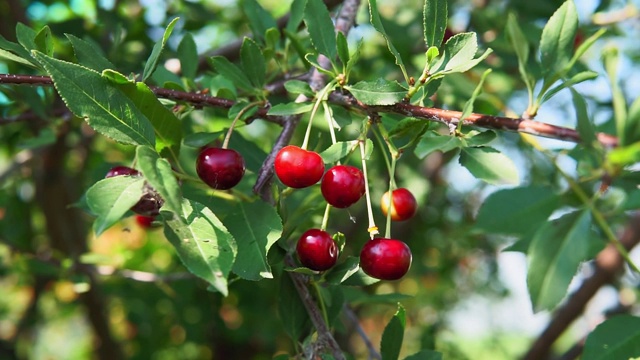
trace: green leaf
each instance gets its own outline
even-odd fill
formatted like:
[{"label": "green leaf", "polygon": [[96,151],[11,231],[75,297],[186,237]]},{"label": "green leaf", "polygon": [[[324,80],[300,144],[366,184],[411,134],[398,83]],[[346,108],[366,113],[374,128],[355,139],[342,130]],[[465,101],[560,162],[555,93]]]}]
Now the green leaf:
[{"label": "green leaf", "polygon": [[459,160],[460,164],[467,168],[475,177],[491,184],[516,184],[520,181],[517,170],[511,159],[501,153],[497,150],[490,147],[470,147],[463,148]]},{"label": "green leaf", "polygon": [[511,45],[515,50],[518,61],[518,67],[520,75],[526,86],[528,91],[529,97],[533,99],[533,94],[535,82],[533,76],[529,71],[528,60],[529,62],[529,44],[519,25],[515,15],[511,13],[508,18],[506,28],[507,37]]},{"label": "green leaf", "polygon": [[466,134],[465,135],[465,139],[467,146],[482,146],[487,144],[493,141],[497,136],[495,132],[490,130],[480,132],[473,130]]},{"label": "green leaf", "polygon": [[595,128],[589,117],[586,102],[583,96],[581,95],[573,89],[571,89],[572,98],[574,107],[576,112],[577,124],[577,129],[580,135],[581,142],[584,144],[589,145],[593,144],[597,139],[596,135]]},{"label": "green leaf", "polygon": [[544,223],[535,234],[528,250],[528,260],[527,283],[534,311],[551,310],[562,300],[566,293],[569,285],[581,262],[587,260],[589,253],[593,236],[591,228],[592,221],[589,211],[585,210],[567,214],[556,220]]},{"label": "green leaf", "polygon": [[[600,37],[606,33],[607,29],[602,28],[585,40],[579,45],[568,64],[565,67],[564,71],[566,72],[570,71],[579,59]],[[575,45],[575,39],[574,42]]]},{"label": "green leaf", "polygon": [[245,90],[249,91],[253,88],[249,79],[241,69],[237,66],[224,57],[220,56],[215,56],[210,59],[213,65],[217,72],[232,82],[238,87]]},{"label": "green leaf", "polygon": [[199,59],[198,58],[197,46],[194,39],[192,34],[188,31],[184,36],[179,45],[177,49],[177,55],[180,62],[182,75],[187,78],[192,79],[196,76],[197,72]]},{"label": "green leaf", "polygon": [[35,50],[37,50],[49,56],[53,56],[54,46],[53,39],[51,31],[49,26],[44,26],[36,35],[34,39],[34,43],[36,46]]},{"label": "green leaf", "polygon": [[264,87],[266,74],[266,64],[262,52],[256,42],[249,38],[245,37],[242,44],[240,52],[242,67],[245,74],[249,79],[255,88],[260,88]]},{"label": "green leaf", "polygon": [[383,79],[379,79],[375,82],[365,81],[361,81],[352,86],[345,86],[346,89],[351,92],[356,99],[367,105],[392,105],[401,101],[407,93],[407,89],[402,86],[396,81],[390,81]]},{"label": "green leaf", "polygon": [[[359,145],[359,140],[353,140],[351,141],[337,142],[322,152],[320,154],[323,159],[323,162],[326,164],[334,163],[341,160],[348,155],[357,149]],[[367,138],[365,146],[365,159],[368,159],[372,152],[374,147],[373,142]]]},{"label": "green leaf", "polygon": [[307,0],[304,16],[304,20],[314,47],[319,53],[325,55],[333,63],[337,56],[337,49],[335,29],[331,17],[327,8],[322,0]]},{"label": "green leaf", "polygon": [[341,263],[332,268],[325,276],[326,281],[331,284],[338,285],[342,283],[348,279],[353,275],[358,272],[359,268],[359,257],[353,256],[348,257]]},{"label": "green leaf", "polygon": [[337,75],[332,71],[324,68],[320,63],[318,58],[319,54],[309,53],[304,56],[304,58],[308,63],[314,67],[321,73],[331,78],[335,77]]},{"label": "green leaf", "polygon": [[623,166],[630,165],[640,161],[640,141],[623,147],[618,147],[612,150],[607,154],[607,158],[608,162],[614,165]]},{"label": "green leaf", "polygon": [[560,198],[551,188],[544,186],[529,186],[516,188],[500,190],[489,195],[480,208],[476,220],[476,227],[487,232],[518,235],[523,235],[537,228],[546,221],[551,214],[560,204]]},{"label": "green leaf", "polygon": [[247,23],[248,23],[255,38],[258,39],[263,39],[267,30],[271,28],[277,27],[276,22],[270,13],[263,8],[256,0],[243,0],[240,4],[245,15],[248,19]]},{"label": "green leaf", "polygon": [[545,74],[552,74],[563,70],[570,59],[572,52],[575,37],[578,25],[578,17],[573,0],[567,0],[552,16],[544,27],[540,41],[541,63],[543,70]]},{"label": "green leaf", "polygon": [[181,261],[190,272],[205,280],[223,295],[228,295],[228,283],[227,279],[232,267],[237,253],[237,249],[234,239],[217,217],[206,206],[194,201],[184,199],[180,207],[184,211],[177,216],[166,212],[160,212],[165,222],[164,233],[166,237],[175,248]]},{"label": "green leaf", "polygon": [[201,132],[190,134],[184,137],[183,142],[184,146],[199,148],[203,146],[209,145],[226,133],[223,131],[219,131],[211,133],[205,132]]},{"label": "green leaf", "polygon": [[401,136],[418,134],[429,124],[423,119],[409,117],[408,118],[404,118],[395,124],[395,126],[389,130],[388,135],[390,137],[401,137]]},{"label": "green leaf", "polygon": [[463,145],[461,141],[458,137],[446,135],[441,135],[431,131],[421,138],[414,150],[415,155],[419,158],[424,158],[431,153],[435,151],[447,152],[451,150],[459,148]]},{"label": "green leaf", "polygon": [[121,219],[126,212],[139,201],[143,194],[144,179],[139,176],[117,176],[101,180],[87,190],[86,197],[86,202],[91,212],[97,216],[93,226],[94,232],[98,236]]},{"label": "green leaf", "polygon": [[387,44],[388,48],[391,53],[395,58],[395,62],[400,68],[403,74],[406,83],[409,83],[409,77],[405,66],[399,52],[392,43],[385,31],[377,6],[377,0],[369,0],[369,9],[371,22],[373,26],[384,38]]},{"label": "green leaf", "polygon": [[458,131],[460,131],[462,127],[464,121],[473,111],[473,105],[476,99],[480,94],[483,88],[482,88],[485,80],[488,75],[492,70],[487,68],[483,73],[479,82],[478,83],[471,96],[466,102],[463,108],[463,110],[458,123]]},{"label": "green leaf", "polygon": [[245,280],[257,280],[264,278],[272,278],[271,268],[267,261],[267,254],[272,245],[278,240],[282,233],[282,221],[273,207],[266,203],[258,201],[252,203],[240,202],[227,209],[223,210],[229,214],[224,217],[223,221],[237,242],[238,248],[237,258],[232,271]]},{"label": "green leaf", "polygon": [[134,103],[120,92],[115,86],[97,72],[79,65],[66,62],[49,57],[39,52],[34,52],[34,56],[50,75],[58,92],[67,106],[76,116],[85,118],[91,127],[102,134],[115,140],[126,144],[155,146],[155,138],[152,125],[142,112],[138,110]]},{"label": "green leaf", "polygon": [[142,78],[143,82],[147,80],[154,72],[159,62],[161,54],[172,32],[175,25],[179,19],[176,17],[170,22],[165,31],[162,37],[154,46],[151,54],[145,65]]},{"label": "green leaf", "polygon": [[104,54],[101,49],[97,47],[94,43],[81,39],[71,34],[65,34],[73,47],[76,58],[81,64],[95,70],[100,71],[107,69],[115,69],[115,66],[108,60],[104,56]]},{"label": "green leaf", "polygon": [[637,359],[640,355],[640,318],[629,315],[619,315],[611,318],[598,325],[589,335],[585,342],[582,358],[582,360],[632,359]]},{"label": "green leaf", "polygon": [[425,0],[424,3],[423,16],[424,38],[427,49],[433,46],[436,47],[440,47],[444,36],[447,25],[448,16],[447,1],[445,0]]},{"label": "green leaf", "polygon": [[156,139],[156,151],[161,152],[166,148],[171,154],[173,159],[177,160],[179,149],[183,134],[182,129],[182,124],[175,114],[160,102],[157,97],[145,83],[139,82],[134,82],[127,79],[121,74],[111,70],[106,70],[101,74],[108,79],[123,78],[127,81],[114,81],[113,85],[119,89],[126,96],[127,96],[152,124]]},{"label": "green leaf", "polygon": [[292,94],[302,94],[310,98],[316,95],[308,83],[303,81],[297,80],[289,80],[284,83],[284,86],[287,91]]},{"label": "green leaf", "polygon": [[553,88],[546,92],[542,98],[542,102],[546,101],[556,94],[558,92],[566,88],[572,87],[574,85],[586,81],[594,79],[598,77],[598,73],[591,71],[587,70],[574,75],[569,79],[563,82],[559,85]]},{"label": "green leaf", "polygon": [[604,66],[609,78],[612,94],[613,109],[616,129],[616,134],[619,139],[619,144],[622,146],[630,144],[627,138],[627,107],[624,94],[619,84],[618,79],[619,52],[617,48],[609,48],[604,51],[603,56],[603,60]]},{"label": "green leaf", "polygon": [[25,49],[29,52],[36,50],[42,52],[42,50],[37,46],[35,42],[35,38],[37,34],[35,30],[22,23],[17,23],[16,28],[16,37],[19,44]]},{"label": "green leaf", "polygon": [[476,53],[478,49],[476,33],[460,33],[451,37],[446,43],[443,49],[443,53],[440,59],[434,63],[430,70],[431,73],[439,72],[440,74],[459,73],[465,72],[475,66],[487,57],[493,51],[489,48],[479,57],[474,59]]},{"label": "green leaf", "polygon": [[398,303],[398,309],[397,311],[387,325],[384,330],[381,341],[381,354],[382,360],[397,360],[399,356],[403,340],[406,321],[405,309]]},{"label": "green leaf", "polygon": [[301,300],[299,295],[289,275],[290,274],[282,274],[280,279],[278,292],[279,296],[278,305],[278,311],[280,319],[285,330],[292,340],[296,341],[311,330],[312,323],[304,305]]},{"label": "green leaf", "polygon": [[167,160],[162,158],[151,148],[147,146],[139,146],[136,150],[136,158],[138,166],[151,187],[156,190],[165,201],[162,207],[178,215],[182,214],[182,198],[179,185],[171,166]]},{"label": "green leaf", "polygon": [[627,121],[626,122],[626,127],[628,130],[628,136],[629,142],[635,142],[640,140],[640,96],[633,101],[633,102],[629,108]]},{"label": "green leaf", "polygon": [[292,33],[296,33],[299,27],[302,22],[307,1],[308,0],[293,0],[290,7],[290,16],[285,28],[287,32]]},{"label": "green leaf", "polygon": [[344,65],[348,64],[348,63],[350,59],[350,55],[349,51],[348,44],[346,37],[341,31],[338,31],[336,35],[337,49],[339,58],[342,64]]},{"label": "green leaf", "polygon": [[29,51],[20,44],[9,41],[0,35],[0,51],[0,56],[12,61],[18,62],[32,67],[36,67],[36,63],[33,62],[33,59]]},{"label": "green leaf", "polygon": [[439,352],[431,350],[422,350],[419,352],[411,355],[404,358],[404,360],[442,360],[443,358],[443,354]]}]

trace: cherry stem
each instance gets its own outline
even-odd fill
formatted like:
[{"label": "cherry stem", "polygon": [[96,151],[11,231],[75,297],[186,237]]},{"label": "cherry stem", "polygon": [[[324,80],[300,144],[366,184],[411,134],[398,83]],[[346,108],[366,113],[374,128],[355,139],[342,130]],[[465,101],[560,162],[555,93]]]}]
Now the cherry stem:
[{"label": "cherry stem", "polygon": [[373,239],[375,235],[379,233],[378,228],[375,224],[375,220],[374,220],[369,189],[368,178],[365,156],[366,152],[365,151],[366,141],[360,139],[359,142],[360,149],[362,162],[362,168],[364,176],[365,186],[365,192],[367,207],[369,225],[368,230],[370,234],[370,238]]},{"label": "cherry stem", "polygon": [[336,144],[337,142],[334,126],[334,120],[332,114],[331,109],[328,104],[327,101],[323,101],[322,103],[325,115],[326,120],[327,120],[331,137],[332,143],[332,144]]},{"label": "cherry stem", "polygon": [[260,103],[258,102],[253,102],[241,109],[233,120],[225,137],[222,146],[223,149],[227,149],[230,139],[231,135],[238,120],[250,109],[254,106]]},{"label": "cherry stem", "polygon": [[312,123],[319,106],[322,102],[326,101],[327,94],[334,88],[335,84],[335,79],[326,85],[318,94],[317,98],[313,106],[310,116],[308,124],[306,130],[304,139],[301,148],[306,151],[307,148],[312,126]]},{"label": "cherry stem", "polygon": [[393,190],[395,190],[396,186],[394,177],[397,159],[397,156],[393,156],[391,159],[391,164],[389,176],[390,178],[389,185],[389,189],[387,201],[387,211],[386,220],[385,237],[390,239],[391,231],[391,218],[393,202]]},{"label": "cherry stem", "polygon": [[327,204],[325,210],[321,226],[321,230],[326,231],[327,226],[330,212],[331,206],[330,204]]}]

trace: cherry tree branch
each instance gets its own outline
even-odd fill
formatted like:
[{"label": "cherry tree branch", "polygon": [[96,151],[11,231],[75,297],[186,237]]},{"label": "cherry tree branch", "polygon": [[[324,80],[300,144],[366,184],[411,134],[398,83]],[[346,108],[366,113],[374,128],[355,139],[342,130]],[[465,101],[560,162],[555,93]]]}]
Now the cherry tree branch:
[{"label": "cherry tree branch", "polygon": [[[525,133],[533,135],[577,143],[581,141],[579,133],[573,129],[528,119],[472,113],[462,121],[464,125],[493,130]],[[398,103],[388,106],[368,106],[358,102],[352,95],[335,92],[328,99],[333,103],[354,110],[369,112],[391,113],[455,126],[459,123],[462,112],[437,108],[423,107],[406,103]],[[208,106],[229,109],[236,103],[232,100],[226,99],[199,93],[186,92],[156,87],[150,87],[158,97],[187,102],[197,106]],[[0,74],[0,84],[49,85],[53,84],[52,80],[47,76]],[[269,106],[258,110],[254,116],[248,120],[261,119],[282,125],[300,116],[285,117],[268,115]],[[597,138],[602,145],[609,148],[619,146],[617,137],[604,133],[597,133]],[[315,74],[316,80],[312,77],[311,82],[316,81],[320,74]],[[348,1],[342,7],[348,7]]]},{"label": "cherry tree branch", "polygon": [[[551,321],[523,357],[524,360],[535,360],[548,358],[552,345],[574,320],[582,314],[588,302],[602,286],[614,281],[618,273],[623,269],[625,262],[614,245],[610,244],[599,253],[595,260],[593,274],[585,280],[577,290],[569,296],[565,303],[556,310]],[[630,219],[620,239],[625,248],[629,250],[640,242],[640,213],[635,213]]]}]

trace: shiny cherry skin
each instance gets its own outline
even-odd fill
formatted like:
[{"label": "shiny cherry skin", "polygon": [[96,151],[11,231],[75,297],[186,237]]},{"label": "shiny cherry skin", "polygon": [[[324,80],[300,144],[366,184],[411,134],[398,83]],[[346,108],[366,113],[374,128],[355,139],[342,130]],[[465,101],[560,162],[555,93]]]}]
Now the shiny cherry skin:
[{"label": "shiny cherry skin", "polygon": [[370,276],[382,280],[397,280],[403,277],[408,271],[410,267],[412,259],[412,254],[407,244],[399,240],[384,238],[376,238],[367,242],[364,246],[360,254],[360,266],[365,273]]},{"label": "shiny cherry skin", "polygon": [[[130,210],[140,215],[154,217],[159,215],[159,211],[162,206],[164,201],[156,191],[145,183],[144,190],[144,194],[140,199]],[[108,178],[116,176],[142,176],[137,170],[124,166],[115,166],[109,170],[104,178]]]},{"label": "shiny cherry skin", "polygon": [[200,179],[209,186],[214,189],[223,190],[227,190],[232,188],[238,184],[242,178],[245,172],[245,163],[243,157],[236,151],[232,149],[227,149],[212,147],[207,147],[202,150],[196,160],[196,171]]},{"label": "shiny cherry skin", "polygon": [[301,263],[306,267],[313,270],[320,271],[328,270],[335,265],[339,255],[339,251],[335,242],[328,232],[318,229],[311,229],[304,232],[296,244],[296,253]]},{"label": "shiny cherry skin", "polygon": [[409,219],[415,215],[417,208],[417,201],[411,192],[405,188],[399,188],[391,191],[391,201],[389,199],[390,192],[388,191],[381,197],[381,209],[385,217],[386,217],[389,211],[389,204],[391,203],[391,219],[394,221],[404,221]]},{"label": "shiny cherry skin", "polygon": [[322,179],[321,186],[322,195],[329,204],[337,208],[346,208],[357,202],[365,194],[365,185],[364,176],[361,170],[355,167],[346,165],[336,165],[328,170]]},{"label": "shiny cherry skin", "polygon": [[323,160],[319,154],[313,151],[305,150],[297,146],[289,145],[282,148],[276,156],[274,163],[274,169],[277,176],[283,184],[292,188],[303,188],[311,186],[317,183],[322,178],[324,171],[324,164]]}]

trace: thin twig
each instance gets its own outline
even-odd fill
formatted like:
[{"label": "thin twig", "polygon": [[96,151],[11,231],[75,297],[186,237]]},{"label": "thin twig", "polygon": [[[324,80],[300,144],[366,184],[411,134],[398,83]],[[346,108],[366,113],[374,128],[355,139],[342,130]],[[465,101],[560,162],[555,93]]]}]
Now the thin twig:
[{"label": "thin twig", "polygon": [[98,274],[104,276],[117,276],[141,282],[170,282],[197,278],[191,273],[185,272],[166,274],[157,274],[148,272],[125,269],[119,269],[112,266],[98,265],[100,266],[90,267]]},{"label": "thin twig", "polygon": [[345,304],[343,307],[343,312],[354,327],[362,339],[369,353],[369,359],[381,360],[381,356],[375,348],[365,332],[364,331],[361,326],[358,318],[352,308]]}]

